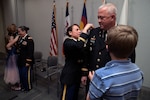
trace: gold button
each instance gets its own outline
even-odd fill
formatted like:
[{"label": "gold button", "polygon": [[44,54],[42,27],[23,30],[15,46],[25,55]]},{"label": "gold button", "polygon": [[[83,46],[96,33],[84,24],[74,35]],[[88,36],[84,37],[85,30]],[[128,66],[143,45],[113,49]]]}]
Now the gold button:
[{"label": "gold button", "polygon": [[90,51],[92,51],[92,47],[90,47]]},{"label": "gold button", "polygon": [[97,59],[97,62],[100,62],[100,59]]},{"label": "gold button", "polygon": [[99,65],[96,65],[96,68],[99,68]]},{"label": "gold button", "polygon": [[99,52],[99,55],[101,55],[101,52]]}]

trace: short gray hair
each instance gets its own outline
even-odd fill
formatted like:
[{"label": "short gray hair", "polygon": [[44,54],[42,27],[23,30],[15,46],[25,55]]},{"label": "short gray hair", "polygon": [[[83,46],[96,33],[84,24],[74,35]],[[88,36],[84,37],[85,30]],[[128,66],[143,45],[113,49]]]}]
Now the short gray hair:
[{"label": "short gray hair", "polygon": [[111,3],[106,3],[108,4],[104,4],[98,7],[100,8],[97,9],[105,8],[105,6],[108,10],[107,9],[108,13],[117,15],[117,9],[115,5]]}]

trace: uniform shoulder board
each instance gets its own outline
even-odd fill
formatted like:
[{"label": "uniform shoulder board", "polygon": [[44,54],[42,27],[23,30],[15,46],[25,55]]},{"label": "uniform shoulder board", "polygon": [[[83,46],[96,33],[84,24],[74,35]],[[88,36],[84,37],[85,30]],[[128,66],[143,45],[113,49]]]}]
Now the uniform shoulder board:
[{"label": "uniform shoulder board", "polygon": [[34,39],[32,37],[28,37],[28,39]]}]

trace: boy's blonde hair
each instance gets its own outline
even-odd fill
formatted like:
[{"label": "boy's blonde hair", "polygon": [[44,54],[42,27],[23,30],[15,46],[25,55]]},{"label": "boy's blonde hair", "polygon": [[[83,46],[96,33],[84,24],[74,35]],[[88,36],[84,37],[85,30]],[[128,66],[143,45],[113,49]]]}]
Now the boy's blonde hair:
[{"label": "boy's blonde hair", "polygon": [[137,32],[133,27],[125,25],[120,25],[116,26],[112,28],[108,31],[107,41],[106,44],[107,42],[109,52],[113,53],[114,56],[118,58],[128,58],[128,56],[132,53],[136,46],[138,41],[138,34]]}]

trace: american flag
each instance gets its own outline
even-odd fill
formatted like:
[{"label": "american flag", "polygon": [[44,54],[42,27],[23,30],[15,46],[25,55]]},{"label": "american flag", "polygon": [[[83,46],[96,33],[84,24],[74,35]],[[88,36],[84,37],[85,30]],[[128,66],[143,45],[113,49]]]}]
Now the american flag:
[{"label": "american flag", "polygon": [[56,21],[55,17],[56,19],[55,15],[56,7],[55,6],[55,2],[54,4],[52,16],[51,32],[50,43],[50,54],[51,56],[55,56],[58,55],[58,42],[57,33],[56,25]]}]

